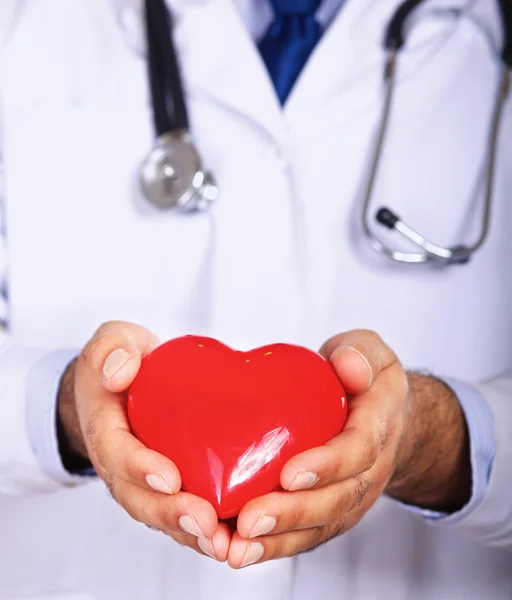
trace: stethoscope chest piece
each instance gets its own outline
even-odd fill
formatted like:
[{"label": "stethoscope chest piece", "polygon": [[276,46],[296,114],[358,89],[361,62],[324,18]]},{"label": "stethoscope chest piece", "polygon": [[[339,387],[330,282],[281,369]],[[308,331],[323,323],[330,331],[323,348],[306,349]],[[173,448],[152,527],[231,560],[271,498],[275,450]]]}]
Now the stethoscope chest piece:
[{"label": "stethoscope chest piece", "polygon": [[217,197],[218,189],[210,173],[203,171],[200,158],[187,132],[181,133],[171,132],[161,136],[156,140],[156,144],[143,163],[141,171],[141,185],[144,195],[149,203],[159,209],[167,209],[176,208],[184,212],[205,211]]}]

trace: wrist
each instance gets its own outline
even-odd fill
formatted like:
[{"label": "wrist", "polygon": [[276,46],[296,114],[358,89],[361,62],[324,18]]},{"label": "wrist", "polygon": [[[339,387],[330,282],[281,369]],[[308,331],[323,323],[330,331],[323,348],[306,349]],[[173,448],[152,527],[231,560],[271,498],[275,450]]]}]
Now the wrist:
[{"label": "wrist", "polygon": [[83,434],[80,426],[76,404],[74,388],[76,365],[76,358],[67,368],[62,377],[60,383],[57,404],[57,431],[59,451],[64,467],[70,472],[74,472],[91,468],[91,464],[89,459]]},{"label": "wrist", "polygon": [[445,512],[455,512],[464,506],[471,498],[471,469],[468,430],[463,411],[455,394],[445,383],[432,377],[408,373],[410,402],[410,414],[397,456],[394,474],[386,491],[391,496],[400,501],[427,509]]}]

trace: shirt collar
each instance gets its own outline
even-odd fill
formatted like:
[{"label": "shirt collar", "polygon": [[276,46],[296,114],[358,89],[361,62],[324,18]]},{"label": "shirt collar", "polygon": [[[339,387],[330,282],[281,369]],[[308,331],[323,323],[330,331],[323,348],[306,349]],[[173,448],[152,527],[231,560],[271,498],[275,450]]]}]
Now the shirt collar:
[{"label": "shirt collar", "polygon": [[[273,20],[273,11],[269,0],[233,0],[239,10],[241,17],[253,39],[258,40],[262,38]],[[316,17],[322,28],[326,29],[331,23],[336,15],[342,7],[346,0],[323,0],[317,12]]]}]

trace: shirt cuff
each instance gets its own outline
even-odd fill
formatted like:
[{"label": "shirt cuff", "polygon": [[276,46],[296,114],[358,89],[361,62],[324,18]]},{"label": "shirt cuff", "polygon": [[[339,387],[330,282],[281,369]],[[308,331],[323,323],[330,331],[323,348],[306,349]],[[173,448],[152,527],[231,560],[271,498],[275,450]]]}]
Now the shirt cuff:
[{"label": "shirt cuff", "polygon": [[64,350],[51,353],[44,356],[33,365],[28,375],[27,390],[26,415],[28,434],[34,453],[43,471],[54,481],[66,486],[73,486],[86,482],[95,471],[88,471],[78,474],[71,474],[63,466],[58,447],[57,424],[57,401],[60,383],[62,376],[69,365],[80,353],[75,350]]},{"label": "shirt cuff", "polygon": [[497,450],[497,440],[494,421],[491,410],[480,393],[472,387],[454,380],[442,378],[442,381],[451,388],[456,395],[463,411],[468,428],[470,444],[470,455],[472,474],[472,491],[470,500],[461,510],[450,514],[424,509],[409,505],[404,505],[407,509],[420,515],[429,520],[441,525],[454,525],[464,520],[478,507],[485,497],[488,490],[491,471]]}]

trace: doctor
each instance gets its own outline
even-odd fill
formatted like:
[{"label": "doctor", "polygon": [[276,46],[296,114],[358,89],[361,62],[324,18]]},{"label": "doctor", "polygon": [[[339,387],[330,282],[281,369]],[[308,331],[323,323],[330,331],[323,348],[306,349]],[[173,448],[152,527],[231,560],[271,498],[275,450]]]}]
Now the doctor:
[{"label": "doctor", "polygon": [[[154,49],[141,3],[130,0],[12,1],[0,6],[3,182],[3,314],[5,330],[0,356],[0,558],[0,599],[282,598],[427,599],[442,598],[509,599],[512,592],[512,439],[512,302],[510,170],[512,111],[506,99],[506,3],[490,0],[429,0],[411,3],[399,54],[382,45],[400,0],[323,0],[294,15],[295,3],[242,0],[168,0],[186,108],[155,103],[155,69],[148,80],[148,58]],[[171,462],[140,446],[125,428],[122,394],[138,369],[140,358],[161,340],[187,333],[205,333],[241,349],[280,340],[320,348],[354,397],[348,430],[327,446],[294,458],[282,472],[284,493],[257,499],[244,509],[233,537],[204,501],[179,492],[179,473]],[[160,144],[139,172],[168,109],[191,133],[175,142],[198,150],[194,194],[184,198],[209,209],[189,213],[166,206],[165,193],[178,171],[162,171],[169,180],[163,189],[155,165],[168,146]],[[126,512],[104,493],[104,483],[87,471],[91,462]],[[382,204],[392,211],[378,214],[389,230],[372,218]]]}]

